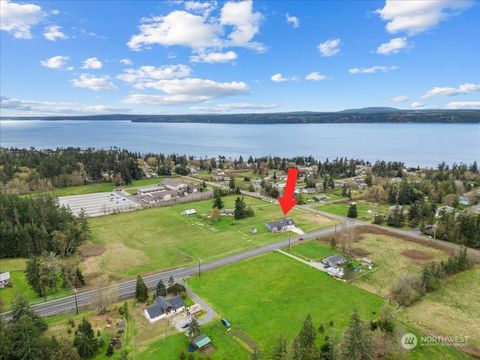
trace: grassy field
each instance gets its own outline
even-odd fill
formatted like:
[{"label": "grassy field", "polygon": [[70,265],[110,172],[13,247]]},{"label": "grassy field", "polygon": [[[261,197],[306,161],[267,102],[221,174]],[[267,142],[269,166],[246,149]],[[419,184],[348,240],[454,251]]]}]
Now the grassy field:
[{"label": "grassy field", "polygon": [[[283,217],[280,207],[257,199],[245,197],[246,202],[255,210],[255,216],[237,221],[230,217],[223,217],[216,223],[195,216],[189,217],[180,215],[183,210],[194,208],[199,213],[210,213],[212,204],[211,200],[151,209],[97,218],[89,220],[94,245],[103,245],[106,251],[99,256],[87,259],[88,261],[82,265],[84,273],[101,272],[128,276],[196,263],[199,257],[204,262],[284,239],[289,235],[282,233],[272,234],[265,229],[265,222]],[[331,225],[332,221],[321,216],[294,209],[289,214],[301,229],[307,231]],[[225,208],[234,208],[235,196],[224,197]],[[250,234],[251,227],[257,227],[258,234]]]},{"label": "grassy field", "polygon": [[477,354],[480,354],[480,300],[479,296],[480,292],[480,266],[477,266],[465,272],[456,275],[447,280],[439,289],[426,295],[422,300],[403,311],[403,316],[410,321],[415,323],[427,333],[454,336],[469,336],[468,342],[470,346],[476,349]]},{"label": "grassy field", "polygon": [[[362,201],[357,201],[358,219],[364,221],[373,221],[376,212],[384,215],[388,214],[389,205],[381,205],[377,210],[377,205],[368,202]],[[323,205],[315,206],[316,209],[320,210],[337,215],[342,216],[347,216],[349,205],[349,203],[336,203],[334,204],[327,204]]]},{"label": "grassy field", "polygon": [[293,255],[310,260],[314,260],[318,261],[323,259],[326,257],[337,254],[340,252],[334,249],[329,246],[319,242],[319,241],[312,240],[292,247],[291,252]]},{"label": "grassy field", "polygon": [[388,296],[392,285],[396,279],[405,274],[420,272],[422,265],[432,261],[446,259],[448,255],[442,251],[416,243],[409,242],[395,237],[368,233],[360,235],[360,241],[355,243],[354,248],[360,249],[369,253],[367,256],[376,263],[380,267],[369,274],[358,279],[354,283],[358,286],[373,293],[379,294],[383,296]]},{"label": "grassy field", "polygon": [[[10,272],[11,280],[13,287],[9,287],[0,289],[0,302],[2,309],[6,311],[10,309],[12,301],[18,293],[22,294],[25,297],[32,303],[36,303],[44,301],[44,298],[40,298],[30,287],[25,277],[24,271],[26,264],[26,259],[22,258],[17,258],[13,259],[0,259],[0,272],[8,271]],[[57,292],[53,291],[47,294],[47,300],[53,300],[53,299],[69,295],[72,291],[59,288]]]},{"label": "grassy field", "polygon": [[[343,331],[354,308],[358,309],[363,318],[371,320],[381,310],[384,299],[347,284],[340,282],[321,272],[279,253],[271,253],[206,273],[200,278],[192,278],[187,281],[200,296],[213,305],[220,315],[225,317],[231,322],[233,330],[240,329],[260,347],[267,359],[270,354],[276,338],[281,332],[290,341],[296,336],[307,314],[311,314],[317,327],[322,323],[327,328],[325,336],[332,332],[338,335]],[[330,320],[334,321],[333,328],[328,325]]]}]

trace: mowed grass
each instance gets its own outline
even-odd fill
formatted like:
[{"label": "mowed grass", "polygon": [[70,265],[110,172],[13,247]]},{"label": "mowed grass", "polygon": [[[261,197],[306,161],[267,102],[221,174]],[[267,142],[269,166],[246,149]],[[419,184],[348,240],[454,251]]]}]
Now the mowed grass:
[{"label": "mowed grass", "polygon": [[[10,310],[12,302],[17,294],[21,294],[32,303],[36,303],[44,301],[44,298],[40,298],[33,290],[27,282],[24,272],[26,264],[26,258],[14,258],[10,259],[0,259],[0,272],[10,271],[11,282],[14,286],[0,289],[0,301],[1,307],[0,312]],[[71,291],[69,289],[65,290],[58,287],[57,292],[51,290],[47,295],[47,300],[51,300],[60,297],[69,295]]]},{"label": "mowed grass", "polygon": [[291,254],[310,260],[316,260],[318,261],[332,255],[339,254],[340,251],[333,249],[329,246],[321,243],[315,240],[312,240],[305,243],[293,246],[291,250]]},{"label": "mowed grass", "polygon": [[[231,216],[223,217],[215,223],[194,216],[188,217],[181,215],[182,211],[193,208],[199,213],[209,214],[212,206],[211,200],[145,210],[90,219],[92,243],[105,246],[106,251],[95,260],[101,271],[124,276],[129,276],[197,263],[199,257],[204,262],[285,239],[289,235],[285,233],[270,233],[265,228],[265,222],[284,217],[279,206],[245,196],[245,201],[255,210],[255,216],[237,221]],[[289,217],[293,218],[298,226],[305,231],[309,231],[334,224],[331,220],[316,214],[294,209],[289,213]],[[233,209],[236,196],[223,197],[225,208]],[[253,235],[250,231],[252,227],[257,228],[258,233]]]},{"label": "mowed grass", "polygon": [[407,319],[415,323],[427,333],[451,336],[469,336],[468,341],[469,345],[476,348],[477,354],[480,352],[480,266],[477,265],[471,269],[452,277],[442,284],[439,289],[426,295],[417,303],[404,310],[402,315]]},{"label": "mowed grass", "polygon": [[[211,340],[216,351],[212,354],[208,356],[199,351],[193,353],[195,359],[204,359],[221,360],[225,359],[246,360],[251,358],[248,351],[243,347],[230,335],[226,333],[226,328],[218,321],[201,327],[201,332],[207,334]],[[142,360],[165,360],[178,359],[181,351],[188,355],[187,349],[189,342],[188,337],[182,333],[178,333],[163,340],[159,340],[153,343],[142,352],[134,357],[135,359]]]},{"label": "mowed grass", "polygon": [[[394,282],[403,275],[410,273],[417,273],[421,271],[421,267],[425,264],[435,260],[445,260],[448,256],[446,252],[417,243],[411,242],[395,237],[384,235],[366,233],[359,236],[361,241],[354,243],[354,248],[359,248],[369,252],[367,257],[373,260],[379,267],[373,271],[355,281],[354,284],[368,291],[387,297]],[[401,252],[416,250],[421,258],[412,259]]]},{"label": "mowed grass", "polygon": [[[326,274],[279,253],[270,253],[202,274],[202,278],[192,277],[187,283],[203,298],[211,304],[222,317],[226,317],[232,325],[232,330],[241,329],[261,350],[268,359],[277,336],[282,334],[290,341],[297,335],[307,314],[311,313],[315,326],[322,324],[326,327],[325,336],[334,333],[338,336],[344,331],[354,308],[358,309],[363,319],[372,320],[380,311],[384,302],[382,298],[345,283],[336,280]],[[328,325],[331,319],[334,323],[333,328]],[[320,343],[324,336],[319,336]]]},{"label": "mowed grass", "polygon": [[[389,205],[382,205],[379,207],[375,204],[363,201],[357,201],[357,209],[358,215],[357,219],[364,221],[373,221],[374,217],[377,212],[384,215],[388,214]],[[315,206],[316,209],[330,213],[340,216],[347,216],[348,211],[350,203],[337,203],[333,204],[327,204],[323,205]],[[329,199],[325,200],[329,202]]]}]

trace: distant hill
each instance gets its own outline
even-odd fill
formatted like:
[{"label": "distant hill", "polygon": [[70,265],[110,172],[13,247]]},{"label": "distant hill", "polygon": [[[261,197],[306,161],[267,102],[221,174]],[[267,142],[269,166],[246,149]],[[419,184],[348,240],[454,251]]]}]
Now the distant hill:
[{"label": "distant hill", "polygon": [[403,110],[386,107],[370,107],[372,108],[353,109],[336,112],[306,112],[264,113],[236,114],[195,114],[173,115],[141,115],[119,114],[80,116],[52,116],[30,117],[5,117],[2,119],[31,120],[99,120],[108,121],[118,120],[138,122],[185,123],[213,123],[236,124],[292,124],[323,123],[480,123],[480,110]]}]

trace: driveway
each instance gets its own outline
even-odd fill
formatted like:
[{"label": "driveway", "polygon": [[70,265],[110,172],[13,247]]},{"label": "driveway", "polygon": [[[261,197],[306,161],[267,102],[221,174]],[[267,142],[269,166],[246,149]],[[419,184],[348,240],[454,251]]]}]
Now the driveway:
[{"label": "driveway", "polygon": [[205,310],[206,314],[198,320],[199,324],[201,325],[206,324],[212,321],[217,317],[217,313],[204,301],[194,292],[189,287],[183,280],[179,280],[179,284],[180,283],[185,286],[187,294],[193,301],[201,306],[203,310]]}]

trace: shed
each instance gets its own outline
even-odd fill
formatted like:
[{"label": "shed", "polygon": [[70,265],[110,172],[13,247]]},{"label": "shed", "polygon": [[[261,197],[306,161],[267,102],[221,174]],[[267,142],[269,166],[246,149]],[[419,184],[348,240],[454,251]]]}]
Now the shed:
[{"label": "shed", "polygon": [[201,334],[192,340],[195,346],[199,349],[201,349],[205,347],[210,344],[211,344],[211,341],[209,337],[205,334]]},{"label": "shed", "polygon": [[10,285],[11,278],[10,277],[10,273],[8,272],[2,272],[4,273],[0,273],[0,288],[3,288]]}]

